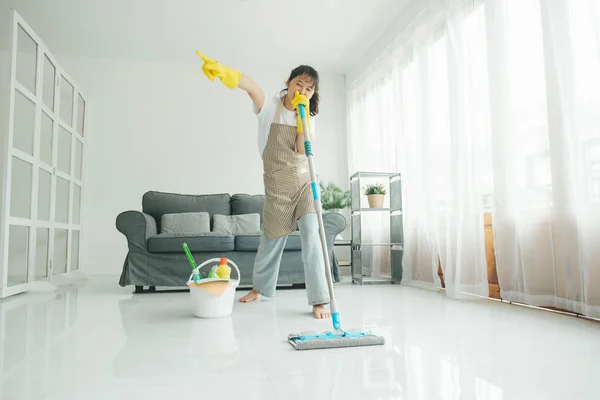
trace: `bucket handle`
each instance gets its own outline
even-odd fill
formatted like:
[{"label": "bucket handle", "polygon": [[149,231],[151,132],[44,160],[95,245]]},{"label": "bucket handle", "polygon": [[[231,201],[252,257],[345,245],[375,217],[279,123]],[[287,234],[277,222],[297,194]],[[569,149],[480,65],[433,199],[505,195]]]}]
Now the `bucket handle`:
[{"label": "bucket handle", "polygon": [[[198,269],[199,270],[206,265],[210,263],[216,262],[220,262],[221,258],[213,258],[208,260],[207,260],[201,264],[197,267]],[[227,261],[228,265],[230,263],[234,266],[236,271],[237,271],[238,281],[242,282],[241,281],[241,274],[238,267],[237,266],[233,261],[228,258],[227,257]],[[193,278],[193,272],[190,276],[189,280],[191,281]]]}]

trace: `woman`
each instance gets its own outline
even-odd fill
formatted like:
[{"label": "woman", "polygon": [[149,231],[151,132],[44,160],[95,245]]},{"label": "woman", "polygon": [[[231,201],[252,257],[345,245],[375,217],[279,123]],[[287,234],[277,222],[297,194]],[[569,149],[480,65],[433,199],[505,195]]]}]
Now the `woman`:
[{"label": "woman", "polygon": [[[254,105],[254,110],[259,122],[258,135],[259,153],[263,161],[265,194],[263,217],[263,230],[253,270],[253,289],[239,300],[244,303],[263,298],[269,299],[274,297],[280,263],[288,235],[299,228],[308,302],[315,318],[330,318],[330,313],[325,307],[330,301],[325,274],[317,220],[310,185],[311,179],[304,147],[304,135],[297,110],[300,104],[304,105],[308,115],[315,117],[319,110],[319,77],[317,71],[308,66],[300,66],[294,69],[285,83],[286,88],[268,99],[261,88],[249,77],[234,69],[226,67],[197,51],[198,55],[204,60],[203,70],[206,76],[213,81],[217,77],[230,89],[238,88],[248,93]],[[311,141],[314,137],[314,118],[308,120]]]}]

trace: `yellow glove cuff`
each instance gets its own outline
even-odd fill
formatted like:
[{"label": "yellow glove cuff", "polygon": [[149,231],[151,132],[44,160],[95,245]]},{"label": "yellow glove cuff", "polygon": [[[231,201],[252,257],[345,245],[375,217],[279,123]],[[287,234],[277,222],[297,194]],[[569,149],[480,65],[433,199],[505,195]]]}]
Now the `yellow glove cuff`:
[{"label": "yellow glove cuff", "polygon": [[303,134],[303,128],[301,118],[300,119],[299,106],[301,104],[305,106],[305,111],[307,123],[307,126],[310,132],[310,102],[308,98],[304,95],[300,95],[298,91],[296,91],[294,99],[292,100],[292,104],[297,111],[297,119],[298,133]]},{"label": "yellow glove cuff", "polygon": [[241,77],[241,72],[232,68],[223,67],[223,74],[218,76],[222,82],[225,86],[231,89],[237,88],[239,84]]}]

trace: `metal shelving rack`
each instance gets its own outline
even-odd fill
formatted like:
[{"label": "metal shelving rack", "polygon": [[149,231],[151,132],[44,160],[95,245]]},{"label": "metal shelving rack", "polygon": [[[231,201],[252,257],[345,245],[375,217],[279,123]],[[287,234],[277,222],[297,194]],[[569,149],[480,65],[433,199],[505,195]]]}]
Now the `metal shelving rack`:
[{"label": "metal shelving rack", "polygon": [[[399,283],[402,279],[402,261],[404,246],[402,202],[402,190],[401,175],[397,173],[357,172],[350,177],[350,185],[352,202],[351,211],[351,271],[353,283],[364,284],[374,284]],[[389,241],[382,243],[364,242],[363,237],[363,214],[374,212],[389,214]],[[389,250],[390,269],[389,273],[382,273],[378,276],[373,276],[369,273],[365,273],[365,269],[370,267],[363,265],[363,248],[383,247]],[[369,208],[366,196],[362,194],[363,186],[376,180],[388,189],[383,208]],[[380,182],[384,179],[388,182]]]}]

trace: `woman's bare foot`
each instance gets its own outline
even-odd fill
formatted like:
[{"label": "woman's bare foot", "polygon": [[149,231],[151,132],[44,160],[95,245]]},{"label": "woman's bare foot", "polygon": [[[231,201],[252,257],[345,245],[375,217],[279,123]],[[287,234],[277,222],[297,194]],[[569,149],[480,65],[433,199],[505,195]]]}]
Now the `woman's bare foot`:
[{"label": "woman's bare foot", "polygon": [[313,308],[313,314],[316,319],[323,319],[328,318],[331,316],[330,312],[326,309],[324,305],[314,305]]},{"label": "woman's bare foot", "polygon": [[251,290],[249,293],[241,298],[240,297],[240,302],[245,303],[251,302],[256,300],[258,299],[260,295],[255,290]]}]

